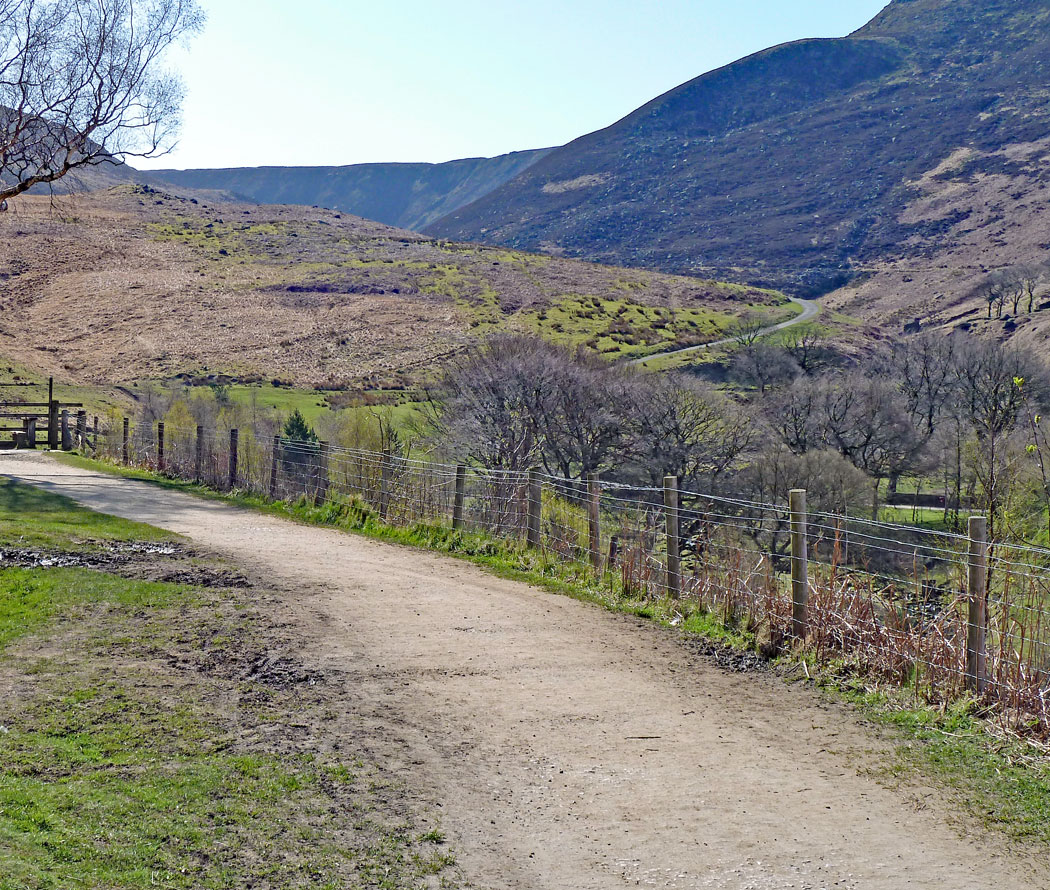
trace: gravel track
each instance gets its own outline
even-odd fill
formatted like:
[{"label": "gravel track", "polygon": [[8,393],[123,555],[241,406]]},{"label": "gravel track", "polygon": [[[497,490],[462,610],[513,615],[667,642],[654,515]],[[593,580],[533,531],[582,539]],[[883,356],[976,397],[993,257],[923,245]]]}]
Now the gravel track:
[{"label": "gravel track", "polygon": [[1020,856],[998,838],[946,822],[950,814],[935,793],[920,787],[891,791],[868,775],[883,762],[888,749],[848,711],[767,674],[727,672],[659,628],[484,573],[463,562],[294,523],[134,482],[70,468],[41,455],[2,453],[0,473],[73,497],[90,508],[170,529],[284,589],[305,667],[349,678],[332,696],[352,695],[370,751],[406,782],[412,793],[440,808],[444,829],[472,886],[494,890],[602,890],[625,887],[742,890],[899,890],[903,888],[1050,888],[1046,865]]}]

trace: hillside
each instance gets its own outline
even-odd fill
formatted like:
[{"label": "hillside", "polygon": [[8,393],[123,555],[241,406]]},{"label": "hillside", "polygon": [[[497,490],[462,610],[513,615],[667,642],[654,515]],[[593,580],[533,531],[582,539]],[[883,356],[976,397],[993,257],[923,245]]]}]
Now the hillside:
[{"label": "hillside", "polygon": [[[1050,132],[1050,98],[1045,85],[1050,56],[1050,10],[1044,0],[895,0],[866,27],[844,39],[802,41],[775,47],[698,78],[658,98],[612,126],[557,149],[501,188],[428,227],[432,234],[637,266],[765,283],[800,294],[824,293],[852,279],[858,271],[895,258],[916,259],[946,243],[955,225],[984,207],[961,198],[948,215],[913,212],[928,178],[996,176],[1027,190],[1010,147],[1039,144]],[[975,153],[973,164],[943,166],[961,149]],[[1038,167],[1046,153],[1041,147],[1031,159]]]},{"label": "hillside", "polygon": [[228,375],[239,380],[279,380],[299,386],[352,387],[394,386],[426,378],[440,359],[479,337],[505,330],[533,331],[560,342],[594,349],[611,358],[646,355],[673,346],[717,340],[740,314],[760,308],[788,318],[794,310],[781,295],[750,288],[431,239],[329,210],[220,203],[163,192],[141,185],[128,185],[71,198],[23,197],[0,217],[0,356],[38,372],[54,372],[65,380],[112,384],[147,379]]},{"label": "hillside", "polygon": [[485,195],[516,176],[545,155],[550,149],[517,152],[492,158],[463,159],[441,164],[411,163],[384,163],[329,167],[269,167],[154,171],[154,176],[180,187],[221,191],[243,200],[269,204],[296,204],[326,207],[406,229],[417,230]]}]

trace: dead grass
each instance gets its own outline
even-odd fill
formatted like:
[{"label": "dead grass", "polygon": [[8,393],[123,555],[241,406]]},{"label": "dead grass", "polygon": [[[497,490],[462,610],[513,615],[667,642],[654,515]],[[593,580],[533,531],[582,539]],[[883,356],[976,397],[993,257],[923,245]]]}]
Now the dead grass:
[{"label": "dead grass", "polygon": [[[493,330],[519,328],[583,342],[623,321],[615,312],[628,303],[647,327],[668,313],[689,321],[727,319],[755,305],[777,305],[784,298],[768,291],[424,238],[414,234],[320,208],[224,204],[128,185],[76,197],[19,199],[0,219],[0,353],[30,368],[66,379],[110,384],[188,374],[224,373],[240,378],[277,377],[301,387],[377,386],[417,379],[443,357]],[[548,331],[540,315],[574,300],[595,302],[603,319],[579,319],[579,331]],[[709,335],[699,323],[664,326],[658,334],[619,332],[624,341],[658,339],[662,345]]]}]

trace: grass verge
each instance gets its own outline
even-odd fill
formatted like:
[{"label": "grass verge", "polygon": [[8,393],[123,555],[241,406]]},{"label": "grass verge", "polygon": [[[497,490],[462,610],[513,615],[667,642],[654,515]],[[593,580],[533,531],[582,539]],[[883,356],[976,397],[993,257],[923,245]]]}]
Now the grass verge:
[{"label": "grass verge", "polygon": [[[312,671],[294,657],[295,645],[270,613],[265,591],[224,585],[230,574],[201,560],[135,552],[116,574],[79,568],[0,568],[0,788],[0,890],[91,888],[429,888],[458,886],[453,860],[438,826],[422,819],[405,802],[406,792],[363,756],[352,741],[360,735],[351,708],[332,709],[332,700],[351,701],[338,676]],[[59,496],[6,481],[0,485],[0,525],[16,524],[26,538],[67,554],[91,553],[98,541],[154,541],[165,532],[90,512]],[[192,567],[193,584],[155,582],[135,576],[156,569],[159,560],[166,574]]]},{"label": "grass verge", "polygon": [[[1050,757],[1024,740],[994,733],[994,724],[982,718],[971,700],[943,710],[923,706],[904,690],[872,688],[847,665],[839,664],[815,674],[811,682],[828,694],[851,704],[888,732],[897,752],[895,761],[887,766],[883,777],[902,782],[916,776],[935,783],[969,817],[1018,841],[1044,847],[1050,844]],[[530,583],[550,591],[599,605],[612,611],[646,618],[739,650],[753,650],[757,642],[753,635],[717,614],[699,611],[680,601],[636,599],[624,595],[614,576],[596,577],[586,566],[567,564],[540,551],[444,527],[418,524],[404,528],[384,525],[370,508],[360,503],[323,505],[277,502],[242,492],[223,494],[190,483],[158,477],[148,472],[63,454],[62,461],[221,500],[309,524],[333,526],[374,539],[432,550],[467,560],[499,576]],[[789,675],[804,662],[805,653],[786,657],[778,665]]]}]

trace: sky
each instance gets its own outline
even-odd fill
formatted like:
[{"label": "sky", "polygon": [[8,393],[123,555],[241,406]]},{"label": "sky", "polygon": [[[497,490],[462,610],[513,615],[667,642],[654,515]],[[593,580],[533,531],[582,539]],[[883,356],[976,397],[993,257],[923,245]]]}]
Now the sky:
[{"label": "sky", "polygon": [[369,162],[418,161],[438,162],[562,144],[615,122],[649,100],[697,76],[772,45],[805,37],[840,37],[860,27],[887,4],[885,0],[521,0],[199,0],[209,15],[205,29],[188,48],[174,52],[169,63],[180,72],[187,90],[180,139],[173,153],[152,161],[132,161],[140,169],[289,165],[340,165]]}]

